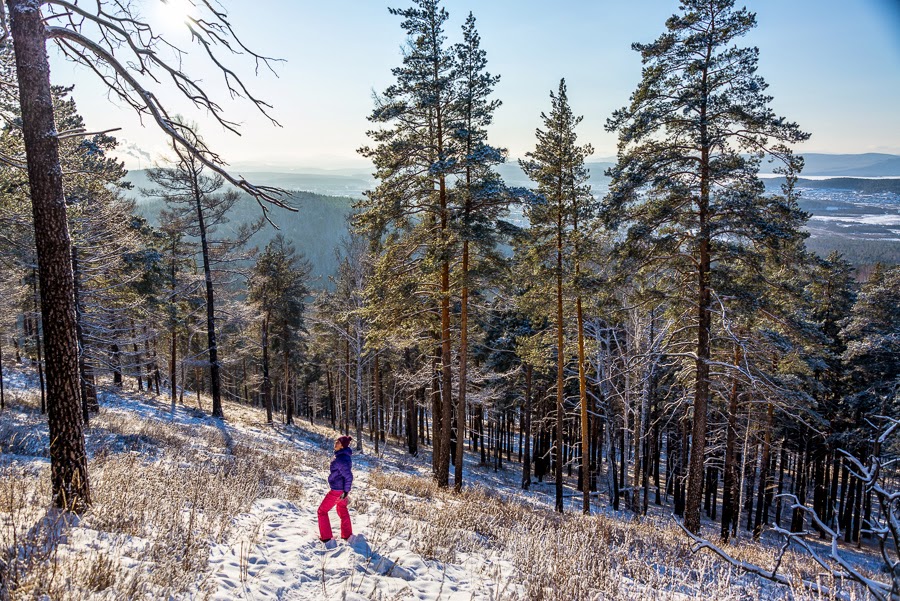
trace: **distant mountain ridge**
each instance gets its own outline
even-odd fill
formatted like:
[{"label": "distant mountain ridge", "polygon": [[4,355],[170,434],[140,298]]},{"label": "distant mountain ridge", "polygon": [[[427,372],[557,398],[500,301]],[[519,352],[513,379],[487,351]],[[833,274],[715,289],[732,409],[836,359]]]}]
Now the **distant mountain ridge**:
[{"label": "distant mountain ridge", "polygon": [[[364,191],[374,186],[374,179],[366,171],[344,170],[313,170],[316,172],[299,172],[251,171],[233,170],[234,174],[243,177],[253,184],[279,187],[287,190],[308,192],[321,195],[356,198],[362,198]],[[131,170],[125,179],[134,185],[133,195],[140,202],[142,195],[140,190],[155,187],[148,178],[146,170]]]},{"label": "distant mountain ridge", "polygon": [[[801,153],[804,158],[805,165],[801,175],[810,176],[831,176],[836,177],[845,176],[868,177],[900,177],[900,155],[896,155],[880,153],[844,154]],[[760,172],[771,174],[776,164],[764,163]]]},{"label": "distant mountain ridge", "polygon": [[[298,211],[289,211],[273,207],[269,214],[271,221],[278,226],[278,230],[268,225],[252,237],[248,246],[262,248],[280,230],[296,247],[313,265],[310,284],[313,289],[330,288],[329,277],[336,273],[338,261],[335,250],[347,236],[349,216],[355,199],[339,193],[325,194],[307,191],[292,190],[288,202]],[[158,225],[160,212],[165,206],[161,199],[144,197],[139,190],[153,187],[144,170],[129,172],[127,179],[135,186],[130,193],[136,201],[138,214],[144,217],[154,226]],[[242,194],[242,198],[229,213],[230,223],[221,226],[220,234],[228,237],[239,224],[252,222],[260,217],[261,211],[257,203],[246,194]],[[277,185],[291,189],[289,184],[298,182],[288,174],[273,173],[267,175],[246,173],[246,177],[255,183],[263,185]],[[337,179],[341,187],[347,183]],[[302,182],[315,181],[301,178]]]}]

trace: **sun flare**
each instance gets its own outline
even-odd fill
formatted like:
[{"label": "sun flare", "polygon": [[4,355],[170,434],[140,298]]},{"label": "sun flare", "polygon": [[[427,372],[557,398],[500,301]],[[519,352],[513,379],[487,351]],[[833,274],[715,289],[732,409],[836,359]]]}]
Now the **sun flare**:
[{"label": "sun flare", "polygon": [[162,7],[161,11],[162,15],[169,24],[179,24],[188,21],[193,4],[190,0],[161,0]]}]

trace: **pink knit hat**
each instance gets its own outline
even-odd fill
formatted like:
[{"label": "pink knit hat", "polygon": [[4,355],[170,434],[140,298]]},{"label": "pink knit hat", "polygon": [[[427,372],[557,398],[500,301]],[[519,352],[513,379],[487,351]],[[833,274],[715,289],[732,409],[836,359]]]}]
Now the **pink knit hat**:
[{"label": "pink knit hat", "polygon": [[350,446],[352,439],[350,436],[342,436],[337,439],[340,444],[341,444],[342,448],[346,448]]}]

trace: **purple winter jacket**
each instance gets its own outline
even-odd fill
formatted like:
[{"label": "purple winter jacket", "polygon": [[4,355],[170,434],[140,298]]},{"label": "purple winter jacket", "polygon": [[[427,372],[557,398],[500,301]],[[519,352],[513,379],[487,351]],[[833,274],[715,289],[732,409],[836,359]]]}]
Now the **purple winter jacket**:
[{"label": "purple winter jacket", "polygon": [[350,492],[353,479],[352,470],[352,459],[351,461],[352,450],[348,447],[339,450],[335,452],[335,456],[330,465],[330,472],[328,480],[331,490],[338,490],[346,493]]}]

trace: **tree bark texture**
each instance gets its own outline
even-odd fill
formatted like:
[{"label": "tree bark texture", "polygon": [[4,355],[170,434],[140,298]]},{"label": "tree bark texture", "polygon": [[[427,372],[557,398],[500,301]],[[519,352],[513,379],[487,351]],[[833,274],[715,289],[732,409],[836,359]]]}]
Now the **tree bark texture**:
[{"label": "tree bark texture", "polygon": [[710,227],[710,145],[707,125],[708,75],[705,69],[702,78],[702,87],[700,113],[700,187],[697,210],[698,222],[698,242],[699,251],[697,275],[697,341],[695,387],[688,480],[685,511],[685,527],[694,534],[699,534],[701,491],[704,474],[707,430],[707,410],[709,395],[709,371],[711,314],[710,309],[711,291],[710,274],[711,270]]},{"label": "tree bark texture", "polygon": [[264,318],[262,325],[262,385],[263,403],[266,409],[267,423],[273,423],[273,407],[271,391],[271,386],[269,370],[269,357],[268,355],[269,345],[268,341],[270,316],[267,314]]},{"label": "tree bark texture", "polygon": [[461,299],[460,332],[460,346],[459,385],[457,413],[457,445],[455,463],[454,488],[458,493],[462,488],[464,453],[464,429],[466,413],[468,330],[468,297],[469,293],[468,284],[469,242],[466,238],[463,242],[462,257],[462,277],[463,281]]},{"label": "tree bark texture", "polygon": [[34,0],[8,0],[11,31],[13,37],[23,125],[39,272],[45,355],[47,359],[49,451],[53,502],[57,507],[79,511],[91,504],[82,418],[78,387],[78,350],[76,336],[76,317],[70,239],[67,225],[65,200],[51,93],[49,65],[46,50],[46,34],[39,3]]},{"label": "tree bark texture", "polygon": [[[445,256],[441,263],[440,292],[441,336],[441,441],[438,468],[438,486],[443,487],[449,486],[450,445],[452,424],[452,395],[450,303],[449,261]],[[441,239],[443,247],[446,243],[449,220],[445,179],[442,175],[439,182],[439,188],[441,211]],[[440,120],[438,132],[439,140],[439,146],[442,146]]]},{"label": "tree bark texture", "polygon": [[[555,508],[557,512],[563,512],[563,457],[562,453],[564,410],[564,366],[565,360],[564,337],[563,308],[562,273],[562,245],[563,237],[562,214],[562,207],[559,207],[557,218],[557,267],[556,271],[557,313],[557,356],[556,435],[556,460],[555,481],[556,497]],[[561,204],[561,191],[559,196]]]},{"label": "tree bark texture", "polygon": [[[720,535],[723,542],[728,542],[732,529],[732,523],[735,518],[735,505],[737,497],[736,483],[737,479],[735,474],[736,464],[735,451],[737,443],[737,419],[739,390],[737,378],[733,376],[727,415],[727,426],[723,478],[723,488],[722,517]],[[736,347],[734,353],[735,364],[737,365],[741,358],[740,349]]]},{"label": "tree bark texture", "polygon": [[523,490],[529,490],[531,482],[531,438],[532,384],[532,366],[529,364],[525,364],[525,370],[526,388],[524,412],[524,443],[522,466],[522,486]]}]

